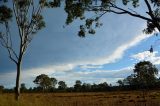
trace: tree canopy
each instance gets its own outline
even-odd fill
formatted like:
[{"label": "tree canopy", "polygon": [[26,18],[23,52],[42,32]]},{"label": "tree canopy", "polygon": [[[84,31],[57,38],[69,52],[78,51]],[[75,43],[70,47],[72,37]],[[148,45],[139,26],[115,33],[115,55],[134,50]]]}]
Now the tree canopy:
[{"label": "tree canopy", "polygon": [[[156,31],[157,28],[159,32],[160,30],[160,1],[158,0],[142,0],[144,1],[138,0],[65,0],[65,5],[66,3],[65,10],[68,15],[66,20],[66,24],[70,24],[71,23],[76,19],[78,19],[85,20],[85,24],[81,25],[80,26],[80,30],[78,34],[81,37],[85,37],[86,33],[94,34],[95,32],[95,28],[99,27],[103,24],[99,22],[99,21],[101,17],[109,13],[113,13],[118,14],[120,15],[125,14],[129,15],[133,17],[139,18],[146,21],[147,25],[145,29],[143,31],[148,34],[150,34]],[[137,8],[141,6],[142,4],[143,3],[145,4],[147,8],[143,14],[138,11],[135,10],[135,8]],[[88,12],[92,12],[96,14],[92,17],[86,18],[84,14]]]},{"label": "tree canopy", "polygon": [[58,84],[59,85],[58,88],[60,90],[65,90],[67,87],[66,83],[63,81],[59,81]]},{"label": "tree canopy", "polygon": [[136,75],[137,79],[140,84],[146,85],[150,85],[155,83],[157,78],[156,79],[156,75],[158,75],[158,70],[155,66],[155,64],[154,66],[151,62],[147,61],[144,61],[140,62],[135,65],[134,72]]},{"label": "tree canopy", "polygon": [[156,86],[154,85],[156,84],[158,80],[157,76],[158,74],[158,70],[155,65],[154,66],[151,62],[147,61],[142,61],[138,63],[137,63],[134,68],[133,70],[134,74],[129,75],[127,78],[123,79],[123,82],[122,80],[118,80],[117,84],[118,83],[121,87],[122,86],[128,85],[137,87],[144,88],[152,86]]},{"label": "tree canopy", "polygon": [[54,88],[57,83],[57,80],[54,78],[49,78],[48,75],[42,74],[38,76],[37,76],[33,82],[43,89],[44,90],[46,90],[52,87]]}]

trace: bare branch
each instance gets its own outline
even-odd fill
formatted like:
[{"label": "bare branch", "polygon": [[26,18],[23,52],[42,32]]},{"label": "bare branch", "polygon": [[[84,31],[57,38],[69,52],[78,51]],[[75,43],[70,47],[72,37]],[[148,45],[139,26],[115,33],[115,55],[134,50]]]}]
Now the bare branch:
[{"label": "bare branch", "polygon": [[[18,58],[14,50],[11,47],[8,47],[8,45],[6,45],[6,43],[5,43],[5,39],[2,38],[0,39],[0,42],[2,46],[5,47],[7,50],[8,51],[9,57],[13,62],[17,64],[17,61],[15,60],[18,59]],[[14,59],[13,55],[16,57],[16,59]],[[4,41],[2,42],[2,40]],[[14,54],[12,55],[12,54]]]},{"label": "bare branch", "polygon": [[144,0],[146,4],[149,11],[150,12],[146,12],[152,17],[150,18],[154,18],[154,16],[152,12],[152,9],[148,1],[149,0]]},{"label": "bare branch", "polygon": [[85,7],[86,11],[96,11],[94,12],[99,11],[103,12],[101,11],[111,12],[117,14],[126,14],[130,15],[134,17],[140,18],[150,22],[152,22],[152,19],[149,18],[139,14],[135,11],[131,10],[133,9],[128,8],[128,10],[121,8],[116,5],[112,3],[108,3],[110,4],[108,9],[104,8],[102,7],[104,6],[99,5],[101,6],[90,6],[86,8]]},{"label": "bare branch", "polygon": [[125,12],[121,12],[110,10],[107,11],[110,12],[117,14],[128,14]]},{"label": "bare branch", "polygon": [[11,34],[9,28],[8,22],[5,22],[6,34],[5,36],[1,36],[0,40],[4,41],[0,43],[3,44],[1,45],[8,49],[9,52],[11,53],[12,52],[14,56],[18,59],[18,57],[16,53],[13,49],[12,45],[12,41]]},{"label": "bare branch", "polygon": [[[12,0],[13,8],[14,15],[15,15],[18,28],[20,40],[22,41],[22,37],[20,27],[20,20],[19,20],[17,12],[19,10],[16,9],[15,2],[16,1]],[[17,10],[17,11],[16,12],[16,10]]]},{"label": "bare branch", "polygon": [[8,49],[9,57],[14,63],[18,64],[18,63],[12,56],[10,51]]},{"label": "bare branch", "polygon": [[[122,14],[128,14],[135,17],[143,19],[147,21],[153,22],[151,21],[153,20],[149,18],[141,15],[137,13],[134,12],[134,13],[119,7],[111,3],[111,8],[116,9],[122,11],[120,12],[116,12],[116,11],[111,9],[111,12]],[[108,10],[107,9],[107,11],[108,11]]]},{"label": "bare branch", "polygon": [[133,13],[138,14],[137,12],[130,8],[127,9],[133,12]]}]

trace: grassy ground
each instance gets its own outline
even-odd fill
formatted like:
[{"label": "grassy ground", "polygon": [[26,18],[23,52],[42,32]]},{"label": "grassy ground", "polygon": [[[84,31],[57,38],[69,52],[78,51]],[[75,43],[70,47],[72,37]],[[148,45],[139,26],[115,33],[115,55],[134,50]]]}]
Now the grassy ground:
[{"label": "grassy ground", "polygon": [[97,93],[25,93],[21,94],[20,101],[18,102],[17,103],[14,99],[14,94],[0,94],[0,106],[160,106],[160,91],[150,91],[145,94],[145,100],[143,97],[143,93],[138,91],[130,91],[126,92],[115,92]]}]

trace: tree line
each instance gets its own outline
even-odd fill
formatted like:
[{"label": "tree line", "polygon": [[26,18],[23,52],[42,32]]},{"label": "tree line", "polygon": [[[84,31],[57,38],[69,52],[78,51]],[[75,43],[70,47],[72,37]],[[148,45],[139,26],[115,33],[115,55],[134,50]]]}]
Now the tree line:
[{"label": "tree line", "polygon": [[[37,86],[32,88],[31,86],[28,90],[27,87],[26,88],[25,83],[22,83],[20,88],[22,92],[102,92],[106,91],[125,90],[134,90],[155,89],[159,89],[160,87],[160,78],[158,78],[158,70],[155,65],[148,61],[141,61],[134,66],[133,73],[125,78],[117,81],[117,85],[113,86],[112,85],[107,83],[107,82],[100,83],[98,84],[82,83],[82,81],[78,80],[76,80],[74,85],[72,87],[68,87],[65,81],[58,81],[57,79],[44,74],[39,75],[34,79],[33,84],[34,82]],[[0,86],[0,92],[14,92],[14,89],[7,89],[2,86]]]}]

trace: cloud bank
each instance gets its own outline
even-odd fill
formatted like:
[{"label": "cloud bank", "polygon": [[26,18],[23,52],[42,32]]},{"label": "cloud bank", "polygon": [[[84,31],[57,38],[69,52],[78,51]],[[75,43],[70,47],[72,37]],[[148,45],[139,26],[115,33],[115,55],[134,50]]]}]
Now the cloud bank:
[{"label": "cloud bank", "polygon": [[[26,85],[30,86],[30,85],[34,86],[34,84],[32,83],[36,76],[42,74],[46,74],[52,77],[54,77],[58,79],[58,80],[62,80],[66,81],[69,86],[71,86],[73,85],[75,80],[80,80],[84,82],[93,83],[99,83],[105,81],[109,83],[115,84],[118,79],[121,79],[132,73],[132,67],[127,67],[117,70],[105,70],[103,66],[105,64],[109,63],[116,62],[117,59],[121,59],[123,57],[125,50],[135,45],[141,41],[141,40],[146,39],[146,35],[144,35],[142,34],[133,39],[131,42],[128,42],[123,45],[118,47],[110,56],[108,56],[101,58],[95,60],[97,61],[94,61],[94,59],[91,61],[85,60],[87,61],[82,61],[71,63],[64,64],[58,65],[47,65],[42,67],[26,69],[22,71],[22,82],[26,83]],[[0,75],[0,84],[5,85],[8,87],[14,86],[13,80],[14,82],[16,75],[16,71],[11,71],[13,72],[5,73]],[[149,53],[147,52],[142,52],[144,53],[139,53],[132,56],[131,55],[132,58],[141,60],[146,59],[147,56],[149,56]],[[157,52],[154,52],[151,57],[150,59],[152,60],[156,60],[158,59],[160,60],[160,57],[155,57]],[[81,69],[77,70],[77,68],[78,67]],[[160,61],[157,61],[155,62],[160,62]]]}]

